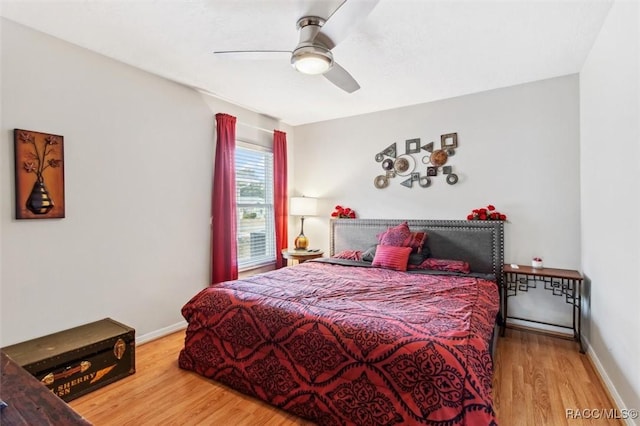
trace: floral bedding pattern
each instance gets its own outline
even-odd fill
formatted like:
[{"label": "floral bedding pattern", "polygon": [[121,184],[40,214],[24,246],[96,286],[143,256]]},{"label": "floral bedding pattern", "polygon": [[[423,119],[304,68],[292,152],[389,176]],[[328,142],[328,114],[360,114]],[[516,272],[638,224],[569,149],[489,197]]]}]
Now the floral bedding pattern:
[{"label": "floral bedding pattern", "polygon": [[313,261],[240,280],[227,282],[204,289],[183,307],[182,313],[188,324],[184,348],[179,355],[179,365],[321,425],[390,425],[394,424],[487,425],[496,423],[492,402],[492,366],[490,342],[499,303],[497,283],[470,276],[423,275],[382,269],[337,265]]}]

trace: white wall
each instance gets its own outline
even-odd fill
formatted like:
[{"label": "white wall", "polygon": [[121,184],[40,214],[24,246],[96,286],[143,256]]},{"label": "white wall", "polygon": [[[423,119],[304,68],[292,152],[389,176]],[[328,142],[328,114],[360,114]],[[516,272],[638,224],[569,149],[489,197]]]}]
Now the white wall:
[{"label": "white wall", "polygon": [[[231,113],[247,126],[238,126],[238,134],[247,139],[264,139],[252,126],[275,128],[278,122],[259,115],[35,31],[2,18],[2,109],[0,165],[2,201],[0,205],[1,247],[1,328],[0,345],[7,345],[109,316],[136,328],[138,338],[148,339],[183,324],[180,309],[195,293],[207,285],[209,277],[210,200],[215,138],[214,115],[218,112]],[[13,128],[19,128],[64,135],[65,148],[66,219],[57,220],[14,220]]]},{"label": "white wall", "polygon": [[581,142],[581,155],[582,267],[588,282],[586,312],[590,319],[587,323],[587,338],[590,345],[590,352],[608,383],[616,388],[614,395],[620,408],[639,409],[640,405],[640,312],[638,305],[640,298],[640,253],[637,242],[640,238],[638,211],[640,206],[640,142],[639,39],[640,8],[636,2],[616,1],[613,6],[580,74]]},{"label": "white wall", "polygon": [[[305,231],[313,246],[328,249],[328,220],[334,205],[339,204],[354,208],[361,218],[406,218],[465,219],[472,209],[492,204],[510,217],[506,227],[506,262],[529,264],[534,255],[543,257],[547,266],[574,269],[580,267],[579,141],[578,76],[572,75],[442,101],[296,127],[295,165],[292,193],[321,197],[320,216],[305,221]],[[420,138],[423,143],[434,141],[439,148],[441,134],[457,132],[459,146],[449,163],[461,179],[456,185],[449,186],[442,176],[436,177],[429,189],[401,187],[399,177],[393,179],[389,187],[381,190],[374,187],[374,177],[382,172],[381,165],[374,160],[375,154],[396,141],[399,154],[405,152],[405,139]],[[532,293],[510,298],[510,314],[571,325],[570,310],[562,298]],[[419,165],[420,174],[426,174],[426,165]],[[290,234],[297,233],[299,225]]]}]

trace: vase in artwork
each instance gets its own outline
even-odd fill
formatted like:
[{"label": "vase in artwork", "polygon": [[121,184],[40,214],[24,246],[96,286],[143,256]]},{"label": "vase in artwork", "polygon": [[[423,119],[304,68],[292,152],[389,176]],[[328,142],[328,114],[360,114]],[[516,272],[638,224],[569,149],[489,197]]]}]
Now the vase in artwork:
[{"label": "vase in artwork", "polygon": [[50,212],[54,205],[53,201],[51,198],[42,178],[38,177],[35,182],[26,203],[26,208],[31,212],[38,215],[44,215]]}]

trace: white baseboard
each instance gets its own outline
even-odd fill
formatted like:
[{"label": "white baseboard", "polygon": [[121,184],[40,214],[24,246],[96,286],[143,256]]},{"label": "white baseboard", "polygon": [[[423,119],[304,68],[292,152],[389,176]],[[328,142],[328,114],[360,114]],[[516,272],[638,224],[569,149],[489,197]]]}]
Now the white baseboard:
[{"label": "white baseboard", "polygon": [[[625,405],[623,401],[602,365],[596,354],[593,350],[588,341],[583,338],[584,343],[587,349],[586,353],[589,357],[593,365],[596,369],[603,383],[607,389],[610,395],[613,399],[618,411],[628,408]],[[640,424],[634,419],[628,418],[624,420],[627,426],[640,426]]]},{"label": "white baseboard", "polygon": [[188,323],[185,321],[181,321],[181,322],[174,324],[152,332],[136,337],[136,345],[140,345],[165,336],[186,328]]},{"label": "white baseboard", "polygon": [[537,330],[545,332],[551,332],[555,334],[562,335],[568,337],[573,337],[573,331],[569,330],[565,327],[560,327],[546,324],[542,324],[524,320],[520,320],[509,318],[507,320],[507,325],[513,325],[523,327],[527,329]]}]

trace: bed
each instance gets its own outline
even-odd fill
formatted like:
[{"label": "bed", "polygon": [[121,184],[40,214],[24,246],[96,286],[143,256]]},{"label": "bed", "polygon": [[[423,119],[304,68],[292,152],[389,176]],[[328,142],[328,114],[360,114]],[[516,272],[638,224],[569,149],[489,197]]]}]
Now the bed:
[{"label": "bed", "polygon": [[[188,323],[184,348],[179,355],[179,366],[207,377],[321,425],[361,424],[365,425],[418,424],[449,425],[487,425],[496,423],[492,402],[492,350],[500,305],[499,289],[503,262],[503,222],[468,221],[333,219],[330,224],[330,258],[324,258],[239,280],[226,282],[204,289],[183,306],[182,313]],[[382,257],[381,240],[388,231],[406,225],[416,234],[426,233],[427,237],[421,253],[423,259],[444,260],[467,265],[470,272],[450,268],[398,270],[348,258],[334,259],[333,255],[378,248],[374,258]],[[416,250],[413,246],[411,253],[415,262]]]}]

